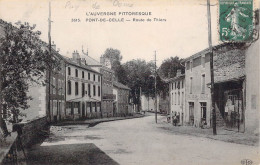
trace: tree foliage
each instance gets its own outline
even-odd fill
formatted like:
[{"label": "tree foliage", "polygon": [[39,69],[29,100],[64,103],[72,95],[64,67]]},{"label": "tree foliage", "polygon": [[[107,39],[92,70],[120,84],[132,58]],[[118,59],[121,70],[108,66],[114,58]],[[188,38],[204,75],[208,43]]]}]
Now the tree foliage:
[{"label": "tree foliage", "polygon": [[171,57],[163,61],[163,62],[159,68],[158,72],[161,77],[164,78],[171,78],[175,77],[178,69],[181,69],[183,74],[184,70],[185,67],[182,65],[181,64],[181,60],[183,60],[178,58],[180,57],[176,56],[175,57]]},{"label": "tree foliage", "polygon": [[39,37],[41,33],[35,30],[35,26],[31,26],[27,23],[23,24],[19,23],[18,22],[17,27],[7,24],[3,27],[4,34],[1,38],[0,51],[1,64],[0,69],[1,77],[0,82],[1,86],[1,102],[2,108],[6,111],[8,115],[12,114],[15,116],[19,116],[21,109],[25,109],[29,107],[27,103],[28,100],[33,99],[27,95],[28,90],[31,83],[44,84],[46,83],[45,74],[46,69],[52,64],[52,66],[57,66],[58,63],[54,64],[55,59],[51,58],[50,57],[46,47],[42,41],[40,41]]}]

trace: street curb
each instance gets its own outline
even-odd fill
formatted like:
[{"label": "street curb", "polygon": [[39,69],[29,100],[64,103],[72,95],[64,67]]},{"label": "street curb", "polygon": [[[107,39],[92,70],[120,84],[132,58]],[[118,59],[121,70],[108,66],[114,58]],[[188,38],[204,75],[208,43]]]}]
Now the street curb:
[{"label": "street curb", "polygon": [[143,115],[139,116],[133,117],[117,118],[111,119],[108,118],[107,120],[95,121],[82,121],[84,122],[80,121],[82,122],[77,121],[61,122],[62,123],[53,124],[53,126],[59,126],[74,125],[88,125],[89,127],[93,127],[100,123],[107,122],[115,121],[120,120],[132,119],[146,117]]}]

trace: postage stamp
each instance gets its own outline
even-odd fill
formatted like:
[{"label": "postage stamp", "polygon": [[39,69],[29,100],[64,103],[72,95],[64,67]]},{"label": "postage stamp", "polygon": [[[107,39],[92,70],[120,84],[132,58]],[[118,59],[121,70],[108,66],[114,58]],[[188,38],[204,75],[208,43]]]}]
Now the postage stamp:
[{"label": "postage stamp", "polygon": [[253,32],[253,0],[219,0],[219,36],[220,40],[224,42],[228,41],[241,42],[251,41],[252,40]]}]

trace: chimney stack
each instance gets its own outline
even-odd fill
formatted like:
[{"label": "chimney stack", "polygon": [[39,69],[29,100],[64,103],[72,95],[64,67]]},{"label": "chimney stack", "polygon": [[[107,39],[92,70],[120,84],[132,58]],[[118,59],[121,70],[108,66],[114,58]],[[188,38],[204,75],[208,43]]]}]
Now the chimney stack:
[{"label": "chimney stack", "polygon": [[80,59],[79,53],[76,51],[75,50],[72,54],[72,58],[74,62],[75,60],[77,63],[78,59]]}]

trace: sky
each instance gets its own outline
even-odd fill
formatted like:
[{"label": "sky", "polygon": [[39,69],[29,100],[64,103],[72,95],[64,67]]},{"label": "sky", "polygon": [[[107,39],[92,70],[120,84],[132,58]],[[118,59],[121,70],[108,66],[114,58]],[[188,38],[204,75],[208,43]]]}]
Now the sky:
[{"label": "sky", "polygon": [[[208,29],[206,0],[187,0],[184,2],[181,0],[162,0],[158,1],[154,0],[101,0],[97,1],[93,0],[51,0],[51,32],[52,40],[60,50],[60,54],[70,57],[74,50],[81,52],[83,46],[85,53],[88,48],[89,56],[98,60],[108,47],[120,50],[123,57],[122,63],[134,59],[143,59],[148,62],[154,60],[155,50],[159,66],[165,59],[176,56],[183,58],[188,57],[208,47]],[[31,25],[36,24],[36,29],[42,32],[41,37],[43,41],[48,42],[48,25],[49,1],[45,0],[41,1],[25,0],[0,0],[0,18],[8,22],[14,23],[18,21],[25,22],[29,22]],[[219,44],[218,29],[217,23],[218,7],[216,0],[211,0],[212,34],[213,45]],[[111,18],[119,19],[124,18],[124,22],[86,22],[87,18],[104,18],[108,19]],[[90,12],[116,12],[117,16],[86,16]],[[121,12],[151,12],[151,15],[124,16],[118,15]],[[152,22],[134,22],[132,18],[141,19],[152,19]],[[154,18],[166,20],[167,21],[154,21]],[[74,19],[80,19],[80,22],[71,21]]]}]

